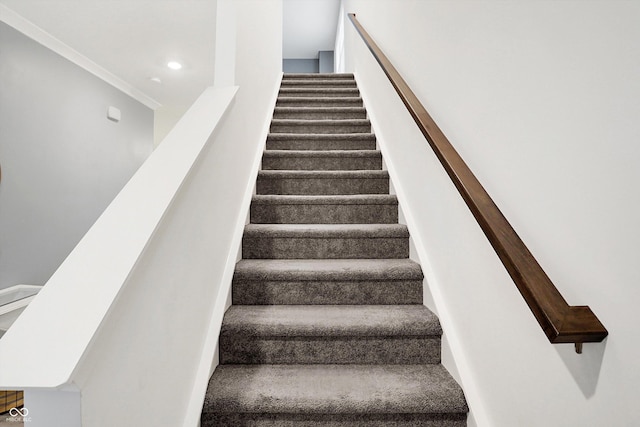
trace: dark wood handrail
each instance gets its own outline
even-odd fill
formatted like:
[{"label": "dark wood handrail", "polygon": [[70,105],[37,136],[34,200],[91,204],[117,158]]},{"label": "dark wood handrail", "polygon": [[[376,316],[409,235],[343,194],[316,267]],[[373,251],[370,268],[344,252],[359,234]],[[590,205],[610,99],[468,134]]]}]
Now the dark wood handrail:
[{"label": "dark wood handrail", "polygon": [[575,343],[576,351],[581,354],[583,342],[601,342],[608,334],[607,330],[588,306],[570,306],[563,297],[467,165],[460,156],[393,65],[356,18],[354,14],[348,14],[349,18],[388,78],[473,214],[551,343]]}]

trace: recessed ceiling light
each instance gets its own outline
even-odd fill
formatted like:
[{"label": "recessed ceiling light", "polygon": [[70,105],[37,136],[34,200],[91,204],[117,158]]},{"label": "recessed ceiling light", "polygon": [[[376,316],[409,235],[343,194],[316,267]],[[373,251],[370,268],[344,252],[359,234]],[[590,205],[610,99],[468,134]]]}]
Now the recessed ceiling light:
[{"label": "recessed ceiling light", "polygon": [[156,77],[152,77],[148,79],[156,83],[161,84],[162,82],[160,78]]},{"label": "recessed ceiling light", "polygon": [[182,64],[176,61],[171,61],[167,63],[167,65],[168,67],[173,70],[178,70],[182,68]]}]

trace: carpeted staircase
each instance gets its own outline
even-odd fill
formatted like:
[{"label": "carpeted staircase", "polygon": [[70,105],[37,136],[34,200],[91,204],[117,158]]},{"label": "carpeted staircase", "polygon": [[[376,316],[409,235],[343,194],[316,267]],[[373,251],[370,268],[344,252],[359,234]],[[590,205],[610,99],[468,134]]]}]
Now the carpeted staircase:
[{"label": "carpeted staircase", "polygon": [[461,389],[440,363],[440,325],[437,317],[422,304],[422,272],[420,266],[409,258],[409,234],[406,226],[398,224],[398,201],[389,191],[389,176],[382,168],[382,159],[353,76],[341,74],[284,75],[250,212],[251,223],[246,226],[242,246],[243,259],[237,264],[232,285],[233,303],[225,315],[220,336],[220,362],[210,381],[201,419],[202,426],[396,426],[465,427],[468,407]]}]

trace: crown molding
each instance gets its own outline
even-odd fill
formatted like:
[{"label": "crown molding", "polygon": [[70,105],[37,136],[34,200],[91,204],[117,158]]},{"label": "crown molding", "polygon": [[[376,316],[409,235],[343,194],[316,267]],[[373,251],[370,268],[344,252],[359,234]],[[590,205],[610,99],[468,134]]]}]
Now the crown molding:
[{"label": "crown molding", "polygon": [[14,11],[4,5],[0,4],[0,21],[5,23],[21,33],[82,68],[114,87],[150,108],[154,110],[163,105],[152,98],[107,70],[89,59]]}]

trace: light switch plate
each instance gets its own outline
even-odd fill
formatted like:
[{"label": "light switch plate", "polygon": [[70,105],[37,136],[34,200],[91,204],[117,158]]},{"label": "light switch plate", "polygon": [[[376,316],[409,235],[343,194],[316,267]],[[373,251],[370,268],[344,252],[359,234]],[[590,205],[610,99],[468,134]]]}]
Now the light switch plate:
[{"label": "light switch plate", "polygon": [[108,106],[107,117],[108,119],[113,121],[115,122],[119,122],[121,118],[121,112],[118,108],[111,106],[109,108]]}]

